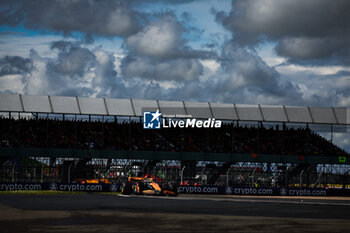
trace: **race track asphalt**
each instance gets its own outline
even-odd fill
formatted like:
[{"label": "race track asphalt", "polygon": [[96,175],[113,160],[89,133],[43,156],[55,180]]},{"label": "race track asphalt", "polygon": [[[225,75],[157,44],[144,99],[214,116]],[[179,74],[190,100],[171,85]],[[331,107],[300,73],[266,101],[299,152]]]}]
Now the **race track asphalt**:
[{"label": "race track asphalt", "polygon": [[0,232],[120,232],[282,232],[347,232],[350,227],[350,200],[330,200],[296,199],[256,198],[184,195],[172,198],[168,197],[153,197],[98,194],[54,194],[46,195],[0,194]]}]

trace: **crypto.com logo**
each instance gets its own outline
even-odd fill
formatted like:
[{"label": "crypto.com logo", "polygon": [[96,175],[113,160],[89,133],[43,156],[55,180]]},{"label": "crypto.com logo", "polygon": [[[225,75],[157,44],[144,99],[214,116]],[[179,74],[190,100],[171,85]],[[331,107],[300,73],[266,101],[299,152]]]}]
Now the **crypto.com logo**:
[{"label": "crypto.com logo", "polygon": [[280,191],[280,195],[285,196],[289,195],[288,194],[288,190],[285,188],[281,188]]},{"label": "crypto.com logo", "polygon": [[51,183],[49,189],[52,191],[58,191],[58,185],[55,183]]},{"label": "crypto.com logo", "polygon": [[161,112],[160,114],[158,109],[156,112],[144,112],[143,119],[143,128],[146,129],[160,129],[161,127]]}]

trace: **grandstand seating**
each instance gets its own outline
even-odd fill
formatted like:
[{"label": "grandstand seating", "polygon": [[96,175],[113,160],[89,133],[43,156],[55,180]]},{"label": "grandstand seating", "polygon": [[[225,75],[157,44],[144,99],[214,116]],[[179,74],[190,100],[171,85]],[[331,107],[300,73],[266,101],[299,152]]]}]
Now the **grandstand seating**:
[{"label": "grandstand seating", "polygon": [[77,120],[37,119],[33,118],[20,120],[5,118],[0,118],[0,147],[44,148],[46,147],[55,148],[98,149],[127,150],[204,152],[223,153],[247,153],[293,155],[339,156],[348,154],[346,152],[307,127],[297,129],[284,127],[258,127],[233,125],[233,123],[224,123],[221,129],[181,129],[177,128],[154,130],[143,130],[141,122],[117,122],[85,121]]}]

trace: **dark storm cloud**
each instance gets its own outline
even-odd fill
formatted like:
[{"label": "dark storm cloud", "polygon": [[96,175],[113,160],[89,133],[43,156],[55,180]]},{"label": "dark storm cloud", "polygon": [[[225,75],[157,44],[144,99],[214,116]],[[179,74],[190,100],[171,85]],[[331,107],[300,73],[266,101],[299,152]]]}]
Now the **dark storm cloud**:
[{"label": "dark storm cloud", "polygon": [[[184,27],[185,22],[180,22],[173,12],[164,12],[142,13],[133,10],[132,7],[140,3],[139,1],[118,0],[114,1],[87,1],[83,0],[69,1],[62,0],[48,1],[41,0],[33,1],[22,1],[3,1],[0,5],[0,24],[14,26],[22,24],[27,28],[41,30],[46,30],[68,34],[72,32],[83,32],[89,37],[94,35],[111,36],[117,35],[125,37],[125,47],[129,55],[123,60],[123,67],[126,77],[138,77],[156,80],[172,80],[181,81],[197,79],[202,74],[203,68],[198,59],[203,58],[210,58],[215,55],[206,51],[192,49],[184,38],[184,33],[200,35],[201,31],[195,28],[188,28]],[[91,65],[86,62],[94,63],[94,57],[92,52],[78,46],[74,46],[69,42],[61,41],[53,44],[51,49],[59,49],[59,55],[57,60],[49,61],[47,65],[48,71],[70,76],[75,75],[82,76],[87,68]],[[166,3],[177,4],[187,3],[191,1],[166,1]],[[183,20],[190,20],[188,12]],[[142,3],[157,3],[157,1],[145,1]],[[141,17],[144,24],[139,23]]]},{"label": "dark storm cloud", "polygon": [[89,36],[93,35],[112,36],[127,36],[136,32],[140,27],[138,19],[139,13],[131,9],[127,0],[104,1],[90,0],[92,1],[80,0],[50,0],[52,1],[40,0],[29,1],[23,0],[14,1],[12,0],[2,0],[0,3],[0,25],[16,26],[22,24],[27,28],[39,30],[46,30],[68,34],[75,32],[82,32]]},{"label": "dark storm cloud", "polygon": [[[243,98],[239,98],[244,103],[251,102],[259,102],[258,99],[248,101],[244,98],[255,98],[260,95],[267,98],[262,103],[267,99],[272,97],[279,101],[288,102],[302,102],[301,92],[297,87],[288,81],[282,82],[280,78],[280,74],[273,68],[268,66],[254,51],[250,51],[237,45],[235,42],[231,41],[225,43],[222,49],[222,53],[219,59],[223,72],[222,77],[216,82],[207,86],[214,88],[216,93],[225,93],[228,98],[232,92],[240,93]],[[231,94],[231,98],[236,95],[235,94]]]},{"label": "dark storm cloud", "polygon": [[31,72],[33,68],[33,64],[31,60],[27,58],[23,58],[18,56],[4,56],[6,57],[0,59],[0,76],[9,75],[30,73]]},{"label": "dark storm cloud", "polygon": [[[182,4],[189,3],[194,1],[196,0],[142,0],[142,3],[161,3],[178,4]],[[134,4],[139,4],[140,2],[140,0],[131,0],[129,1],[133,3]]]},{"label": "dark storm cloud", "polygon": [[[317,91],[319,87],[310,85],[313,92],[309,99],[305,99],[295,85],[287,81],[282,81],[280,76],[273,68],[269,67],[252,51],[242,48],[231,42],[227,42],[222,48],[221,54],[217,57],[217,61],[222,67],[205,81],[197,79],[203,72],[202,67],[197,64],[198,60],[194,59],[169,59],[152,64],[153,58],[148,57],[143,59],[150,59],[150,64],[144,65],[142,61],[135,63],[134,75],[125,74],[121,76],[117,74],[115,64],[117,59],[112,53],[105,51],[100,48],[89,49],[78,43],[60,41],[52,44],[52,49],[59,50],[56,57],[46,58],[41,56],[32,49],[30,56],[26,61],[33,64],[34,69],[27,69],[25,73],[20,74],[24,78],[20,79],[24,86],[23,93],[38,95],[88,96],[126,98],[177,100],[224,102],[228,103],[277,104],[303,105],[307,102],[312,103],[317,98],[325,103],[329,95],[320,95]],[[178,85],[167,87],[161,85],[162,80],[174,80]],[[350,82],[343,78],[341,86],[347,86]],[[82,62],[76,67],[74,63],[77,57]],[[335,95],[342,94],[347,97],[345,88],[341,93],[335,93]],[[348,73],[340,73],[342,77],[347,77]],[[325,88],[331,84],[324,83]],[[130,60],[127,64],[133,64]],[[168,75],[165,79],[162,75]],[[163,67],[164,70],[157,71]],[[192,64],[192,68],[187,65]],[[325,89],[322,93],[327,93]]]},{"label": "dark storm cloud", "polygon": [[222,47],[222,51],[216,61],[222,66],[214,74],[205,81],[191,80],[187,80],[185,84],[168,90],[168,98],[179,100],[203,101],[222,102],[226,103],[267,104],[265,103],[274,104],[287,103],[293,105],[303,105],[304,103],[301,92],[298,87],[290,82],[281,80],[279,73],[275,69],[270,67],[254,52],[241,47],[232,41],[228,41]]},{"label": "dark storm cloud", "polygon": [[[292,22],[286,21],[288,27],[300,32],[293,33],[281,27],[274,32],[275,27],[281,23],[275,14],[287,2],[266,1],[265,11],[275,10],[267,14],[264,10],[258,14],[259,20],[256,20],[250,10],[263,1],[234,2],[235,8],[240,14],[234,12],[228,16],[221,12],[217,13],[217,19],[221,21],[225,27],[233,31],[234,39],[221,44],[226,39],[214,34],[205,46],[212,51],[194,49],[189,44],[190,40],[201,36],[201,29],[191,28],[192,16],[185,12],[179,20],[174,12],[161,12],[143,13],[132,10],[140,1],[42,1],[12,1],[0,3],[1,8],[0,23],[10,25],[22,25],[31,29],[48,30],[68,34],[76,31],[84,33],[89,36],[95,35],[110,36],[118,35],[124,37],[124,56],[105,51],[100,47],[93,48],[89,45],[78,42],[58,41],[51,44],[50,58],[37,53],[33,50],[27,60],[34,68],[22,72],[25,94],[38,94],[103,97],[206,101],[221,102],[305,105],[305,100],[299,86],[281,77],[273,67],[269,67],[258,55],[251,44],[255,45],[262,35],[269,39],[281,41],[276,49],[279,54],[299,60],[309,60],[321,57],[325,57],[344,46],[342,38],[338,33],[334,32],[332,37],[315,36],[306,29],[292,28]],[[248,24],[234,24],[232,20],[247,20]],[[318,46],[323,46],[322,50],[318,50],[316,55],[312,55]],[[267,17],[275,18],[266,24]],[[337,56],[344,56],[338,50]],[[8,78],[6,85],[12,81]]]},{"label": "dark storm cloud", "polygon": [[147,56],[159,59],[188,58],[208,58],[213,56],[214,54],[206,51],[194,50],[185,44],[189,41],[184,38],[184,34],[190,31],[192,35],[194,31],[199,31],[196,29],[191,28],[189,29],[184,27],[182,22],[178,21],[177,17],[171,11],[166,13],[158,14],[155,20],[151,21],[141,30],[137,34],[127,37],[125,41],[126,46],[131,56]]},{"label": "dark storm cloud", "polygon": [[276,89],[278,74],[275,70],[267,65],[262,59],[252,52],[249,52],[245,49],[233,43],[227,43],[223,48],[221,57],[220,58],[221,64],[224,70],[228,73],[230,77],[228,82],[223,83],[222,90],[227,89],[227,88],[232,90],[244,87],[255,86],[263,88],[269,88],[271,92]]},{"label": "dark storm cloud", "polygon": [[302,72],[293,74],[285,75],[281,78],[294,79],[298,84],[308,88],[303,93],[303,98],[304,102],[302,105],[316,106],[320,106],[324,107],[331,106],[348,107],[350,104],[350,72],[342,70],[333,74],[326,75],[311,73]]},{"label": "dark storm cloud", "polygon": [[102,96],[112,96],[113,92],[123,88],[120,82],[118,84],[117,75],[114,64],[115,59],[112,53],[103,50],[99,48],[92,49],[84,48],[80,43],[76,43],[64,41],[57,41],[52,44],[51,49],[58,49],[58,54],[56,58],[46,60],[46,73],[45,77],[48,81],[48,89],[58,95],[64,95],[89,96],[93,95]]},{"label": "dark storm cloud", "polygon": [[77,75],[81,76],[84,75],[86,69],[87,69],[96,62],[95,56],[89,49],[83,48],[76,44],[67,42],[56,42],[52,45],[52,49],[57,48],[59,51],[58,58],[55,60],[48,63],[48,69],[51,69],[56,72],[65,75]]},{"label": "dark storm cloud", "polygon": [[203,72],[203,67],[199,59],[215,58],[215,54],[207,51],[195,50],[187,46],[187,40],[183,38],[183,34],[188,30],[177,19],[173,13],[170,12],[159,15],[155,20],[149,22],[145,27],[136,34],[126,38],[125,45],[130,54],[123,60],[122,70],[125,77],[130,78],[138,77],[153,80],[163,80],[184,81],[197,80]]},{"label": "dark storm cloud", "polygon": [[298,38],[286,38],[281,40],[278,44],[275,49],[278,54],[282,56],[290,58],[289,61],[294,63],[305,64],[332,65],[350,65],[350,41],[346,38],[316,38],[300,37]]},{"label": "dark storm cloud", "polygon": [[0,35],[3,36],[7,36],[11,35],[14,36],[19,35],[17,36],[24,35],[24,33],[23,32],[11,31],[2,31],[1,33],[0,31]]},{"label": "dark storm cloud", "polygon": [[128,49],[131,55],[150,56],[160,58],[165,58],[173,56],[179,52],[179,49],[184,46],[186,42],[181,36],[185,29],[172,13],[167,13],[160,16],[154,21],[149,23],[140,31],[136,34],[126,38],[125,42]]},{"label": "dark storm cloud", "polygon": [[115,60],[113,54],[99,48],[91,49],[85,48],[82,44],[73,42],[62,41],[52,42],[51,50],[58,50],[57,56],[48,58],[40,56],[35,50],[31,50],[29,58],[24,59],[35,68],[24,70],[22,74],[22,82],[24,86],[24,93],[38,95],[38,94],[51,95],[76,96],[113,96],[113,92],[125,88],[117,79],[117,74],[114,64]]},{"label": "dark storm cloud", "polygon": [[58,49],[57,57],[51,58],[45,58],[40,56],[34,51],[31,52],[31,60],[35,63],[41,63],[44,71],[43,75],[32,75],[24,80],[26,87],[24,91],[28,94],[42,94],[36,85],[39,83],[41,87],[45,88],[45,94],[54,95],[91,97],[92,96],[101,97],[132,98],[146,98],[150,99],[159,98],[167,98],[166,91],[157,84],[148,82],[149,80],[145,79],[123,78],[118,75],[115,65],[116,59],[113,54],[100,48],[91,49],[85,48],[83,44],[65,41],[57,41],[52,44],[51,49]]},{"label": "dark storm cloud", "polygon": [[298,37],[303,36],[316,37],[327,37],[335,35],[344,35],[344,33],[349,33],[350,17],[348,13],[350,9],[350,2],[346,0],[338,0],[334,1],[324,0],[295,0],[291,1],[287,0],[268,0],[264,1],[258,0],[234,0],[231,13],[227,16],[220,12],[217,15],[218,19],[223,22],[224,26],[233,31],[237,40],[242,43],[247,43],[256,41],[262,34],[272,39],[279,39],[285,37]]},{"label": "dark storm cloud", "polygon": [[314,62],[318,59],[331,58],[341,64],[343,57],[349,65],[350,50],[349,52],[350,43],[349,41],[350,33],[350,1],[346,0],[329,1],[327,0],[295,0],[291,1],[287,0],[268,0],[264,1],[256,0],[236,0],[232,2],[232,10],[228,16],[223,12],[216,12],[216,19],[231,31],[236,42],[242,45],[253,45],[258,42],[266,39],[279,42],[276,51],[281,55],[299,61],[310,61]]},{"label": "dark storm cloud", "polygon": [[154,80],[165,80],[184,81],[188,81],[198,79],[203,72],[203,66],[198,60],[194,59],[174,59],[163,61],[146,57],[140,57],[132,59],[125,59],[123,65],[123,73],[126,78],[139,77]]}]

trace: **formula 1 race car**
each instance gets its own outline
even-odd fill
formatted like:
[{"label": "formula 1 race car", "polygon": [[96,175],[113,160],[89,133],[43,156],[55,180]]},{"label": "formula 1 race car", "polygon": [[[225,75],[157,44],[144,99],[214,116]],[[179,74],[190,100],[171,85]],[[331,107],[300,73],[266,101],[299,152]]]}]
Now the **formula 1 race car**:
[{"label": "formula 1 race car", "polygon": [[111,184],[111,181],[108,179],[76,179],[77,184],[78,183],[87,184],[101,184],[99,183]]},{"label": "formula 1 race car", "polygon": [[136,177],[129,177],[127,182],[122,188],[122,193],[126,195],[134,194],[139,195],[149,195],[170,196],[177,196],[177,191],[175,186],[171,187],[169,186],[171,185],[163,185],[162,189],[156,182],[154,182],[152,178]]}]

